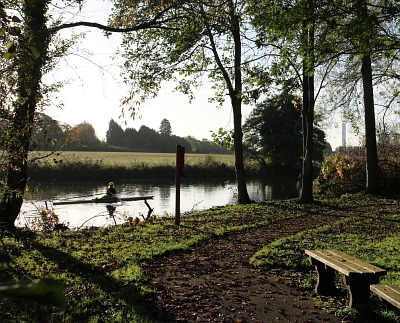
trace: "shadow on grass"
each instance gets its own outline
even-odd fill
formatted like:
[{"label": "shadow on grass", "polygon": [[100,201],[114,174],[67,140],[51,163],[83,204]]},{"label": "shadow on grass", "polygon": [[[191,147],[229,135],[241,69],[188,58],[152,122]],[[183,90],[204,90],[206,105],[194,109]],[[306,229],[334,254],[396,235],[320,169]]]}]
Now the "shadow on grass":
[{"label": "shadow on grass", "polygon": [[[68,273],[66,278],[60,280],[65,289],[67,300],[66,308],[55,311],[54,307],[33,303],[25,306],[25,314],[17,313],[19,322],[22,314],[30,322],[102,322],[106,321],[119,322],[133,322],[138,321],[142,322],[163,321],[175,321],[169,313],[159,311],[148,293],[143,295],[136,285],[122,282],[111,276],[104,266],[97,266],[89,264],[75,258],[69,254],[52,247],[45,246],[36,240],[27,239],[25,241],[28,245],[57,266],[59,272]],[[101,294],[100,299],[96,298]],[[70,276],[75,276],[71,280]]]}]

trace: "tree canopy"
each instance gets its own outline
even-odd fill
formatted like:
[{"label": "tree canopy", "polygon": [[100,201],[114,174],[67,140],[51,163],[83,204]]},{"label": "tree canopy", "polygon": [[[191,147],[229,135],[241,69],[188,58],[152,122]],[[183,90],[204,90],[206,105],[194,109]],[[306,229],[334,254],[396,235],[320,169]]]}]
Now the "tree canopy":
[{"label": "tree canopy", "polygon": [[[292,95],[284,94],[260,102],[251,113],[244,124],[244,138],[246,150],[250,157],[255,159],[271,174],[287,174],[297,177],[301,171],[303,144],[301,116],[301,109],[302,103],[300,98]],[[315,146],[313,160],[321,162],[323,159],[323,151],[326,145],[324,132],[317,128],[314,128],[314,137]]]},{"label": "tree canopy", "polygon": [[170,123],[169,120],[168,120],[164,118],[161,122],[160,126],[159,133],[164,136],[171,136],[172,134],[172,128]]},{"label": "tree canopy", "polygon": [[238,191],[238,200],[241,204],[250,202],[246,186],[243,158],[242,104],[252,101],[268,84],[253,76],[264,70],[263,63],[266,57],[251,38],[249,19],[246,13],[246,1],[175,1],[161,2],[157,1],[135,2],[116,1],[114,14],[109,18],[113,26],[127,26],[140,23],[143,17],[163,17],[164,27],[154,30],[143,30],[137,33],[124,35],[123,48],[125,80],[131,87],[131,91],[123,103],[134,103],[130,108],[135,109],[137,104],[157,95],[163,81],[173,81],[177,83],[176,89],[186,95],[191,102],[195,88],[202,85],[205,78],[213,82],[214,94],[209,101],[220,105],[227,100],[231,103],[233,115],[233,135]]}]

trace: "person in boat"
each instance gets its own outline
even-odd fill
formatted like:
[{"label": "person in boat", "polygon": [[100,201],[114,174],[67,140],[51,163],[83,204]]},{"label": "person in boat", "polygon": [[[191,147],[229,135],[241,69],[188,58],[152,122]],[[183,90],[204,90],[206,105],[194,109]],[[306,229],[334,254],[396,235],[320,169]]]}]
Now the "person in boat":
[{"label": "person in boat", "polygon": [[115,183],[111,182],[110,181],[109,186],[106,193],[108,197],[109,196],[115,196],[117,194],[115,189],[114,184]]}]

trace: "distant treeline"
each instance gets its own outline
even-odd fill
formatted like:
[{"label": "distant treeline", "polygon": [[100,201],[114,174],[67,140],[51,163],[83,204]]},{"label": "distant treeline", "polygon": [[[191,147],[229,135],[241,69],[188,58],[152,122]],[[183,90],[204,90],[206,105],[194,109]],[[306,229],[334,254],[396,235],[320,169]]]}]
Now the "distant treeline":
[{"label": "distant treeline", "polygon": [[191,153],[214,154],[224,154],[229,153],[226,148],[222,147],[211,141],[205,139],[199,140],[191,136],[181,137],[172,134],[172,131],[168,120],[163,118],[159,132],[146,126],[141,126],[139,130],[132,128],[123,129],[119,124],[112,119],[109,122],[109,127],[107,132],[105,141],[100,140],[97,136],[94,128],[89,122],[84,122],[74,126],[63,124],[42,113],[36,116],[37,120],[33,133],[31,146],[32,150],[44,150],[48,151],[57,150],[96,151],[121,151],[144,152],[155,152],[168,153],[176,151],[176,146],[180,145],[185,147],[186,152]]}]

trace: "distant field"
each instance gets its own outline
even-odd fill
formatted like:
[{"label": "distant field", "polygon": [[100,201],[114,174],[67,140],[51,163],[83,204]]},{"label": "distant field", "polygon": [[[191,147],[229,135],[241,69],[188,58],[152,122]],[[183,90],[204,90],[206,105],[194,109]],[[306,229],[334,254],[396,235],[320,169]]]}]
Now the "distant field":
[{"label": "distant field", "polygon": [[[44,158],[51,161],[55,158],[64,162],[73,162],[82,161],[101,162],[102,164],[116,166],[144,164],[148,166],[171,165],[175,165],[176,157],[175,153],[152,153],[130,152],[96,152],[74,151],[70,151],[66,152],[62,152],[59,156],[54,155]],[[185,154],[185,164],[190,165],[196,165],[210,162],[210,160],[230,166],[234,166],[234,158],[233,154]],[[34,152],[30,157],[34,157],[45,154],[43,152]]]}]

